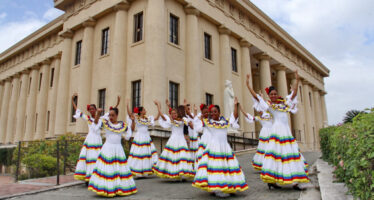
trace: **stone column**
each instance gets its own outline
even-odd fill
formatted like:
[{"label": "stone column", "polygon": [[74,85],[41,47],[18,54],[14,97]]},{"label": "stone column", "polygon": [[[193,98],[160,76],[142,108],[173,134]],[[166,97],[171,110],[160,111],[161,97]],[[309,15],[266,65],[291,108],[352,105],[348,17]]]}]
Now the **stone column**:
[{"label": "stone column", "polygon": [[60,67],[60,71],[58,83],[57,88],[57,94],[56,105],[54,135],[61,135],[66,133],[66,129],[68,117],[68,111],[70,103],[69,86],[71,65],[72,43],[72,39],[73,33],[71,30],[67,30],[67,31],[60,33],[60,37],[63,37],[62,51]]},{"label": "stone column", "polygon": [[[230,37],[231,31],[227,28],[225,26],[221,25],[218,30],[220,35],[219,36],[219,40],[220,44],[219,49],[220,47],[220,83],[221,81],[220,86],[221,87],[219,95],[222,103],[221,102],[222,106],[224,103],[223,99],[224,97],[223,93],[224,93],[226,79],[232,81],[231,51],[230,44]],[[225,111],[221,109],[221,113],[225,113]]]},{"label": "stone column", "polygon": [[53,86],[51,90],[51,100],[49,103],[51,109],[50,110],[50,116],[49,129],[48,133],[46,137],[49,138],[53,137],[54,135],[55,126],[56,118],[56,105],[58,93],[59,77],[60,73],[61,55],[62,54],[57,54],[59,55],[55,56],[54,67],[54,81]]},{"label": "stone column", "polygon": [[23,140],[23,137],[25,129],[25,123],[27,98],[27,94],[29,86],[29,77],[28,73],[24,72],[22,72],[21,76],[21,80],[20,95],[18,100],[17,109],[16,121],[15,136],[14,142],[17,142]]},{"label": "stone column", "polygon": [[[81,52],[82,58],[79,71],[81,81],[78,87],[78,105],[77,105],[80,110],[86,110],[86,105],[91,103],[91,94],[92,72],[93,54],[94,32],[95,20],[89,17],[83,24],[84,28],[82,44],[82,50]],[[87,133],[88,130],[86,122],[83,120],[77,120],[76,125],[76,133]]]},{"label": "stone column", "polygon": [[[145,58],[144,77],[144,96],[143,101],[145,106],[149,113],[155,113],[157,109],[152,101],[152,100],[156,99],[162,102],[168,97],[168,85],[166,71],[166,45],[167,41],[166,16],[167,14],[165,6],[165,0],[152,0],[147,2],[147,13],[145,23],[145,40],[147,41],[145,44]],[[163,107],[164,112],[167,111],[163,103],[162,109]]]},{"label": "stone column", "polygon": [[7,123],[9,106],[10,97],[11,89],[11,81],[10,79],[6,79],[4,85],[4,91],[2,101],[1,109],[0,124],[0,143],[5,143],[7,127]]},{"label": "stone column", "polygon": [[286,74],[286,67],[281,64],[279,64],[275,66],[275,68],[277,71],[276,77],[277,81],[277,88],[278,94],[284,98],[288,95],[288,88]]},{"label": "stone column", "polygon": [[[303,95],[304,89],[300,90],[300,86],[296,86],[299,88],[297,97],[298,103],[298,107],[297,105],[298,110],[297,113],[293,114],[291,114],[291,118],[294,130],[296,138],[300,140],[302,143],[306,143],[304,130],[305,118],[304,110],[305,98],[304,93]],[[296,80],[294,77],[291,82],[292,86],[294,86],[295,88]],[[301,95],[302,96],[304,97],[302,101]]]},{"label": "stone column", "polygon": [[15,118],[17,111],[17,101],[19,93],[19,75],[15,75],[13,78],[12,83],[12,87],[11,94],[8,111],[6,135],[5,143],[9,143],[13,142],[13,139],[15,135]]},{"label": "stone column", "polygon": [[39,66],[34,66],[31,70],[30,75],[31,81],[28,94],[26,110],[26,123],[24,141],[29,141],[33,139],[34,137],[35,129],[36,101],[37,96],[38,76],[38,71],[37,67]]},{"label": "stone column", "polygon": [[326,93],[327,92],[323,91],[321,93],[321,108],[323,112],[322,115],[323,113],[323,127],[327,127],[328,125],[328,118],[326,105],[325,98]]},{"label": "stone column", "polygon": [[303,90],[304,104],[305,124],[305,130],[306,146],[309,150],[312,150],[313,148],[314,139],[313,128],[313,121],[311,104],[309,95],[310,91],[309,84],[306,80],[302,82],[303,86]]},{"label": "stone column", "polygon": [[186,99],[193,103],[197,105],[202,102],[202,96],[200,74],[201,74],[200,67],[200,55],[201,57],[200,49],[198,23],[198,17],[200,13],[198,10],[189,4],[185,7],[185,11],[187,15],[186,22],[186,30],[188,30],[186,33],[186,66],[185,64],[186,72],[185,74],[186,78]]},{"label": "stone column", "polygon": [[[3,97],[4,83],[5,82],[0,81],[0,108],[1,108]],[[0,111],[0,117],[1,115],[1,109]]]},{"label": "stone column", "polygon": [[[114,7],[115,13],[115,17],[113,38],[112,42],[113,50],[111,51],[112,55],[112,62],[111,85],[109,89],[110,93],[109,103],[114,104],[118,95],[120,95],[123,100],[130,97],[126,97],[127,79],[127,37],[128,29],[127,31],[128,23],[128,10],[130,5],[127,3],[119,3]],[[125,119],[126,114],[125,109],[125,102],[123,101],[119,106],[120,111],[119,115],[119,119]]]},{"label": "stone column", "polygon": [[[242,91],[242,100],[241,104],[246,112],[250,113],[253,117],[254,114],[253,103],[253,101],[246,85],[246,76],[248,73],[252,77],[251,61],[250,56],[250,49],[252,45],[248,42],[242,39],[240,43],[241,47],[241,78],[242,85],[241,83]],[[253,135],[249,132],[254,132],[255,130],[255,123],[249,124],[243,121],[242,123],[244,127],[244,131],[249,133],[244,136],[249,139]],[[253,78],[251,78],[249,83],[252,88],[253,86]]]},{"label": "stone column", "polygon": [[260,83],[261,91],[264,95],[266,94],[265,89],[266,88],[272,85],[271,79],[270,62],[270,56],[265,53],[261,53],[256,55],[256,56],[260,61],[259,69],[260,75]]},{"label": "stone column", "polygon": [[315,148],[318,149],[319,149],[320,145],[319,146],[320,142],[319,131],[323,126],[321,110],[322,110],[320,102],[319,89],[317,88],[313,88],[314,106],[314,113],[315,129],[315,133],[316,143]]},{"label": "stone column", "polygon": [[42,61],[42,66],[40,70],[42,74],[42,76],[39,94],[37,100],[39,101],[36,105],[38,116],[37,122],[36,133],[34,137],[34,139],[44,139],[46,131],[46,124],[47,116],[46,118],[47,112],[48,99],[49,77],[49,70],[51,62],[49,59]]}]

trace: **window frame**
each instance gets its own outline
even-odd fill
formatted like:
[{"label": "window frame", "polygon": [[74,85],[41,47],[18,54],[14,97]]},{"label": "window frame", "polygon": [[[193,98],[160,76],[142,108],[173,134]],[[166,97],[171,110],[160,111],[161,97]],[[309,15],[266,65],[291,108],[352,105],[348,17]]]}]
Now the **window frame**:
[{"label": "window frame", "polygon": [[172,81],[170,81],[169,84],[169,98],[170,106],[173,108],[177,108],[179,105],[179,92],[180,84]]},{"label": "window frame", "polygon": [[[70,122],[72,123],[76,123],[77,120],[74,118],[75,112],[75,110],[72,104],[71,107],[71,114],[70,118],[71,116]],[[76,105],[78,105],[78,96],[74,96],[73,101],[75,104]]]},{"label": "window frame", "polygon": [[51,69],[50,84],[50,88],[53,88],[54,84],[55,69],[54,67],[52,68]]},{"label": "window frame", "polygon": [[[175,45],[179,46],[180,44],[180,36],[179,38],[180,30],[179,31],[180,24],[180,18],[178,16],[171,13],[169,15],[169,42]],[[174,23],[176,20],[176,24]]]},{"label": "window frame", "polygon": [[81,56],[82,44],[82,40],[80,40],[76,42],[75,55],[74,64],[75,66],[80,65],[81,61]]},{"label": "window frame", "polygon": [[106,88],[101,88],[103,89],[99,89],[98,92],[98,108],[100,108],[104,110],[105,109],[106,99]]},{"label": "window frame", "polygon": [[[214,104],[214,95],[209,93],[205,93],[205,101],[206,105],[209,105],[207,106]],[[210,103],[209,101],[210,98]]]},{"label": "window frame", "polygon": [[102,29],[101,44],[101,56],[104,56],[109,54],[109,45],[110,29],[109,27]]},{"label": "window frame", "polygon": [[[143,41],[144,18],[144,12],[142,11],[140,12],[139,12],[134,15],[134,19],[133,22],[134,24],[133,29],[134,27],[133,34],[133,43],[137,43]],[[141,16],[141,18],[139,21],[139,17]]]},{"label": "window frame", "polygon": [[140,107],[141,105],[141,80],[131,81],[131,104],[133,110],[136,107]]},{"label": "window frame", "polygon": [[232,68],[231,70],[236,73],[238,73],[238,65],[237,54],[237,50],[235,48],[231,47],[231,58]]},{"label": "window frame", "polygon": [[[210,60],[212,60],[212,36],[206,32],[204,32],[204,58]],[[207,48],[207,40],[205,39],[209,38],[209,45]],[[209,52],[206,51],[208,50]]]}]

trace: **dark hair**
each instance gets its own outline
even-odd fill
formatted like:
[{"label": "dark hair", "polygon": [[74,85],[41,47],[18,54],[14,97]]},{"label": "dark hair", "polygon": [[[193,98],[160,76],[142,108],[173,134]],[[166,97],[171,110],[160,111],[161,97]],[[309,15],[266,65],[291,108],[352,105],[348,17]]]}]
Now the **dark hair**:
[{"label": "dark hair", "polygon": [[144,107],[140,106],[142,107],[138,107],[138,113],[136,114],[141,115],[141,113],[144,109]]},{"label": "dark hair", "polygon": [[214,105],[214,106],[218,111],[219,112],[220,112],[220,108],[219,105]]},{"label": "dark hair", "polygon": [[276,92],[276,88],[274,86],[270,86],[269,89],[268,94],[270,94],[274,89]]},{"label": "dark hair", "polygon": [[116,114],[117,116],[119,113],[119,109],[117,108],[110,108],[110,111],[114,111]]},{"label": "dark hair", "polygon": [[177,110],[178,118],[181,118],[185,117],[186,113],[185,111],[185,107],[182,105],[181,105],[177,107]]}]

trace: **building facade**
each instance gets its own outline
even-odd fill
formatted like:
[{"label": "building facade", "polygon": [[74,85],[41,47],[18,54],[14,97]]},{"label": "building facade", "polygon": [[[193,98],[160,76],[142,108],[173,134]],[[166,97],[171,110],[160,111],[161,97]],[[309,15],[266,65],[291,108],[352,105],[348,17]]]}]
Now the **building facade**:
[{"label": "building facade", "polygon": [[[174,107],[187,98],[191,104],[212,103],[223,106],[223,95],[225,80],[231,80],[236,95],[249,113],[253,114],[252,99],[245,85],[245,74],[252,74],[251,83],[257,92],[271,85],[276,86],[283,97],[290,92],[290,85],[296,81],[293,72],[297,69],[303,81],[299,86],[299,113],[290,116],[292,130],[304,150],[318,148],[318,130],[327,123],[325,97],[324,78],[329,76],[329,71],[323,64],[248,0],[64,0],[54,0],[55,7],[66,12],[64,14],[0,54],[0,143],[4,144],[53,137],[69,132],[76,133],[86,133],[87,128],[84,122],[72,118],[71,98],[74,92],[78,94],[77,105],[83,111],[88,103],[95,103],[99,107],[107,109],[116,102],[117,96],[121,96],[120,119],[125,119],[125,101],[129,98],[132,106],[144,106],[151,115],[156,115],[155,99],[163,101],[168,98]],[[260,130],[260,125],[248,125],[241,118],[242,129],[247,137],[252,137],[251,133]]]}]

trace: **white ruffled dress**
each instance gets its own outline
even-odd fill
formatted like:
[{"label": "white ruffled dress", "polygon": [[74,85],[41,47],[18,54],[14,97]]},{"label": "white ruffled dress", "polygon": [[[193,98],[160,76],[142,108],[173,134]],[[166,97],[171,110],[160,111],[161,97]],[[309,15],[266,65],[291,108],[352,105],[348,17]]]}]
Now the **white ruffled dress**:
[{"label": "white ruffled dress", "polygon": [[136,127],[136,132],[134,136],[130,150],[128,161],[131,170],[133,175],[138,177],[147,176],[153,174],[153,166],[157,163],[158,157],[157,151],[150,136],[148,129],[150,126],[154,126],[154,116],[149,116],[145,118],[135,117]]},{"label": "white ruffled dress", "polygon": [[[198,135],[198,131],[196,131],[196,128],[191,129],[193,128],[188,127],[189,136],[190,140],[189,148],[191,153],[191,155],[194,161],[196,161],[196,156],[199,146]],[[195,120],[187,116],[187,120],[192,122]]]},{"label": "white ruffled dress", "polygon": [[154,171],[156,175],[162,178],[174,179],[189,178],[193,178],[195,173],[194,174],[193,165],[194,161],[192,157],[186,141],[184,137],[184,125],[188,124],[187,118],[183,118],[183,121],[171,121],[167,115],[163,115],[166,119],[166,122],[161,118],[159,119],[159,123],[161,127],[167,129],[171,128],[171,135],[163,150],[162,154],[160,155],[157,163],[154,168]]},{"label": "white ruffled dress", "polygon": [[273,115],[273,120],[274,120],[268,142],[265,149],[265,153],[261,170],[261,179],[267,183],[275,183],[282,185],[305,183],[309,182],[307,174],[307,165],[306,165],[302,155],[299,150],[297,143],[291,132],[288,121],[288,113],[295,113],[297,110],[297,98],[291,99],[292,93],[285,98],[287,99],[282,101],[278,104],[274,104],[269,102],[265,102],[262,97],[258,96],[260,102],[256,102],[263,108],[263,112],[268,111]]},{"label": "white ruffled dress", "polygon": [[260,171],[262,167],[265,150],[266,146],[268,143],[269,138],[271,131],[273,123],[271,115],[258,116],[254,117],[247,113],[247,115],[244,119],[249,123],[254,123],[254,121],[259,121],[262,127],[259,136],[259,143],[257,147],[256,153],[253,158],[251,163],[252,163],[253,168]]},{"label": "white ruffled dress", "polygon": [[198,164],[202,157],[205,149],[209,141],[211,136],[210,129],[204,125],[203,119],[199,118],[202,116],[200,115],[199,115],[195,117],[194,122],[194,129],[198,132],[202,132],[202,134],[198,141],[198,150],[196,154],[195,165],[195,170],[197,170],[197,168]]},{"label": "white ruffled dress", "polygon": [[109,197],[120,196],[125,196],[133,194],[137,192],[137,189],[134,181],[132,175],[130,168],[127,163],[126,154],[125,156],[124,150],[121,143],[122,134],[126,133],[124,139],[129,140],[132,134],[131,127],[131,120],[127,123],[120,121],[116,124],[112,124],[108,119],[102,119],[101,124],[106,134],[106,140],[101,150],[99,155],[94,169],[89,183],[88,190],[92,191],[96,193],[101,196]]},{"label": "white ruffled dress", "polygon": [[75,179],[84,181],[88,182],[89,181],[101,148],[102,146],[102,140],[100,132],[100,125],[95,124],[93,118],[81,112],[81,110],[77,109],[74,116],[75,120],[80,118],[86,121],[89,129],[88,133],[83,144],[83,146],[80,152],[79,159],[76,165],[74,176]]},{"label": "white ruffled dress", "polygon": [[237,159],[228,142],[227,137],[228,127],[230,126],[234,129],[239,129],[239,124],[232,114],[230,120],[222,117],[217,121],[210,119],[203,119],[204,127],[208,127],[211,136],[204,151],[201,159],[198,164],[196,175],[192,185],[193,186],[209,192],[219,193],[220,192],[229,194],[239,192],[248,189],[244,174]]}]

